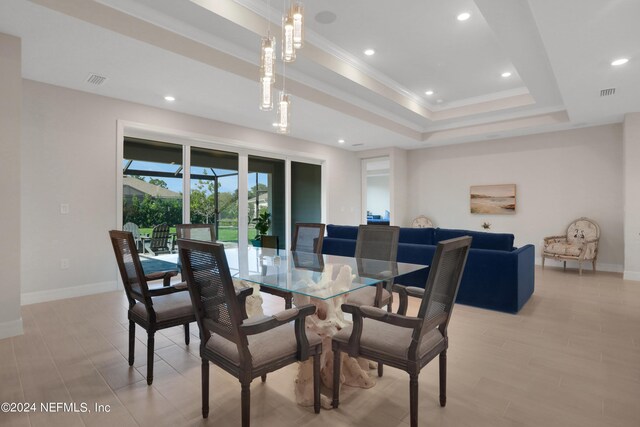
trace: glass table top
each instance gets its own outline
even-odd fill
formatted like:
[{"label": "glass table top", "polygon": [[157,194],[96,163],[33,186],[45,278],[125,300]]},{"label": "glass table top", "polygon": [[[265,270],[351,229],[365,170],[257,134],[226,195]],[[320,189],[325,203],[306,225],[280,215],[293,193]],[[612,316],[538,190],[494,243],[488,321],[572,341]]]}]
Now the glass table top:
[{"label": "glass table top", "polygon": [[[427,268],[427,265],[422,265],[339,256],[251,247],[225,248],[228,265],[233,278],[324,300],[336,297],[352,291],[406,274]],[[177,264],[176,254],[174,260]]]},{"label": "glass table top", "polygon": [[232,277],[270,287],[276,288],[319,299],[329,299],[385,280],[426,268],[428,266],[403,263],[301,252],[293,252],[263,248],[248,247],[245,252],[242,248],[231,248],[225,250]]}]

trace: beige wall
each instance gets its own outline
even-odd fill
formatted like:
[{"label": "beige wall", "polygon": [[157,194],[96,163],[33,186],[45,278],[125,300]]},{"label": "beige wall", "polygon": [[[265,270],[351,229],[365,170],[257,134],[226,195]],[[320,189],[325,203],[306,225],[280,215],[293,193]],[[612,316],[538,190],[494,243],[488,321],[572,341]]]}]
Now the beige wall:
[{"label": "beige wall", "polygon": [[2,227],[2,235],[0,247],[0,269],[2,276],[0,283],[0,339],[22,333],[22,323],[20,311],[20,222],[20,160],[22,84],[21,71],[21,42],[19,38],[0,34],[0,172],[0,194],[2,205],[0,212],[0,223]]},{"label": "beige wall", "polygon": [[623,126],[624,132],[624,188],[625,213],[624,222],[625,256],[624,279],[635,280],[640,280],[640,113],[626,114]]},{"label": "beige wall", "polygon": [[[116,141],[117,119],[226,139],[241,141],[275,152],[292,151],[326,158],[327,186],[327,219],[329,223],[358,224],[360,216],[360,161],[353,153],[340,149],[187,115],[25,80],[24,85],[22,167],[22,249],[23,301],[37,301],[111,289],[115,286],[116,268],[106,231],[116,227],[116,176],[120,172],[116,162]],[[69,259],[69,269],[62,270],[59,263],[62,258]],[[61,215],[59,206],[64,203],[69,205],[69,214]]]},{"label": "beige wall", "polygon": [[[570,221],[581,216],[587,216],[598,222],[602,230],[599,263],[601,269],[621,271],[624,260],[623,211],[622,126],[617,124],[596,127],[467,144],[410,151],[408,156],[409,190],[410,197],[407,208],[411,217],[424,213],[439,227],[481,230],[481,223],[485,221],[492,223],[491,231],[514,233],[517,247],[531,242],[536,245],[536,257],[540,256],[540,247],[543,237],[562,233]],[[469,186],[483,184],[511,184],[517,184],[517,211],[515,215],[472,215],[469,211]]]}]

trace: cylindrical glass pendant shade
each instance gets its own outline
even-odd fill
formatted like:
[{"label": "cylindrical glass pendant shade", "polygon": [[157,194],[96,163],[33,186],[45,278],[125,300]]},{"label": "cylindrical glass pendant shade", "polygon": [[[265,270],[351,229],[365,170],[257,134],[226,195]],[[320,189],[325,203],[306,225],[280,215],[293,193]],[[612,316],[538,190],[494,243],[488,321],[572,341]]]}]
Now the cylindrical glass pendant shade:
[{"label": "cylindrical glass pendant shade", "polygon": [[260,66],[261,78],[269,78],[273,80],[275,73],[275,50],[276,44],[275,37],[268,34],[262,38],[261,47],[261,57]]},{"label": "cylindrical glass pendant shade", "polygon": [[263,77],[260,81],[260,110],[266,111],[270,111],[273,109],[273,105],[272,88],[273,88],[272,79],[267,78]]},{"label": "cylindrical glass pendant shade", "polygon": [[283,16],[282,33],[283,31],[282,40],[282,60],[285,62],[293,62],[295,59],[295,50],[293,37],[294,31],[294,27],[293,18],[288,15]]},{"label": "cylindrical glass pendant shade", "polygon": [[279,97],[278,118],[278,124],[277,129],[278,133],[284,134],[288,134],[290,130],[290,113],[291,107],[290,98],[288,94],[281,92]]},{"label": "cylindrical glass pendant shade", "polygon": [[304,25],[303,6],[301,2],[296,2],[292,5],[290,15],[293,20],[293,40],[294,48],[298,49],[302,48],[303,44],[304,32]]}]

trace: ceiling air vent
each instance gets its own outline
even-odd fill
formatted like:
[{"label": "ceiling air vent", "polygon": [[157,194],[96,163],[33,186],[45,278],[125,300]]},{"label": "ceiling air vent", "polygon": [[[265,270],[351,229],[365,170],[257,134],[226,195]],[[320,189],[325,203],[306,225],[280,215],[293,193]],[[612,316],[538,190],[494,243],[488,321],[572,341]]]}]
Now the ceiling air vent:
[{"label": "ceiling air vent", "polygon": [[355,143],[357,144],[352,144],[353,147],[363,146],[365,144],[363,143]]},{"label": "ceiling air vent", "polygon": [[101,86],[107,79],[108,78],[94,73],[90,73],[87,78],[86,81],[88,83],[95,86]]},{"label": "ceiling air vent", "polygon": [[616,91],[616,88],[609,88],[607,89],[603,89],[600,91],[600,95],[601,97],[610,96],[614,95]]}]

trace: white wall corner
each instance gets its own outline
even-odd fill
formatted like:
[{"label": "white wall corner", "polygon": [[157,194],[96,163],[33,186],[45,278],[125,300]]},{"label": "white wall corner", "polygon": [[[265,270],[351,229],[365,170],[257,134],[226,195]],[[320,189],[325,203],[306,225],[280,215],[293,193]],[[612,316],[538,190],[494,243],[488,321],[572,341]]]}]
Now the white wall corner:
[{"label": "white wall corner", "polygon": [[625,280],[636,281],[640,281],[640,272],[634,271],[624,271],[623,279]]},{"label": "white wall corner", "polygon": [[18,319],[14,320],[0,323],[0,339],[3,339],[15,336],[23,335],[23,322],[21,317]]},{"label": "white wall corner", "polygon": [[118,281],[108,281],[106,282],[102,282],[78,286],[41,291],[29,292],[21,294],[21,305],[26,305],[51,301],[82,296],[114,291],[118,289]]}]

